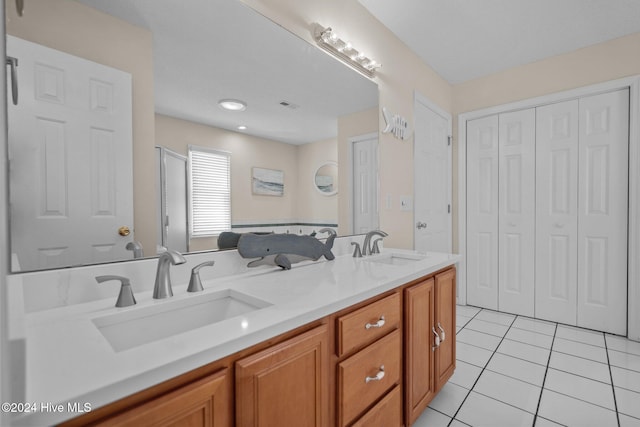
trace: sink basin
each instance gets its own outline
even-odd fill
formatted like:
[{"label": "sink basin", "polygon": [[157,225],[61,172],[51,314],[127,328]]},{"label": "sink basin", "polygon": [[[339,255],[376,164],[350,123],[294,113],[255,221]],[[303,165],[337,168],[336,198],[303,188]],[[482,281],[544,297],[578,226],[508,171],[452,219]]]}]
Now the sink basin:
[{"label": "sink basin", "polygon": [[95,325],[116,352],[122,351],[218,322],[248,313],[272,305],[267,302],[231,289],[219,291],[173,301],[166,301],[149,307],[135,308],[122,312],[92,319]]},{"label": "sink basin", "polygon": [[385,254],[378,256],[367,258],[368,261],[373,262],[399,266],[406,265],[425,259],[426,255],[422,254],[400,253],[393,253],[389,254]]}]

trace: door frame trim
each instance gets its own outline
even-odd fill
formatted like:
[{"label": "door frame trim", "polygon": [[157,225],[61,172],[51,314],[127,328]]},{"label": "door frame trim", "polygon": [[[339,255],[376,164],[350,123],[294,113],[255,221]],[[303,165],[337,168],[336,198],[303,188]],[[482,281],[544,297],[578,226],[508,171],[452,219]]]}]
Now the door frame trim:
[{"label": "door frame trim", "polygon": [[457,301],[461,304],[466,304],[467,283],[466,278],[466,226],[467,214],[466,199],[467,195],[466,182],[466,167],[467,121],[491,115],[539,106],[622,89],[629,88],[629,174],[628,235],[628,280],[627,335],[630,339],[640,341],[640,75],[636,75],[592,85],[481,109],[458,114],[458,210],[458,252],[463,255],[459,265],[458,275],[460,295]]},{"label": "door frame trim", "polygon": [[[452,140],[452,133],[453,129],[452,120],[452,115],[448,112],[441,108],[427,97],[414,90],[414,123],[416,123],[416,104],[420,103],[424,106],[443,118],[447,121],[447,129],[450,140]],[[448,187],[447,191],[448,195],[448,202],[452,210],[453,208],[453,165],[452,146],[452,142],[448,147]],[[416,146],[415,139],[415,125],[414,127],[414,139],[413,156],[414,160],[413,197],[413,226],[415,227],[416,220],[415,215],[416,188],[415,173]],[[449,227],[449,244],[450,252],[452,252],[453,244],[453,213],[451,209],[448,223]],[[416,232],[414,227],[413,234],[413,247],[415,250],[416,242]]]}]

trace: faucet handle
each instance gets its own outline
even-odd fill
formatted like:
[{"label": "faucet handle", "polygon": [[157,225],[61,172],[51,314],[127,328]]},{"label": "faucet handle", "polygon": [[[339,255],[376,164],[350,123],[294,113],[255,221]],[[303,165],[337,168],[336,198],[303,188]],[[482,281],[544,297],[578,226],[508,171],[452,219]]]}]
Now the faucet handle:
[{"label": "faucet handle", "polygon": [[130,280],[125,277],[114,275],[104,275],[95,277],[96,281],[100,283],[113,280],[117,280],[121,282],[121,286],[117,301],[115,305],[117,307],[125,307],[135,305],[136,301],[130,284]]},{"label": "faucet handle", "polygon": [[353,253],[353,257],[360,258],[362,257],[362,254],[359,243],[357,242],[351,242],[351,245],[356,247],[355,248]]},{"label": "faucet handle", "polygon": [[215,263],[215,261],[209,261],[196,265],[192,270],[190,281],[186,292],[199,292],[204,290],[199,273],[201,268],[207,266],[213,266]]},{"label": "faucet handle", "polygon": [[379,242],[383,240],[382,238],[378,238],[380,239],[376,239],[373,243],[373,247],[371,251],[371,254],[378,254],[380,253]]}]

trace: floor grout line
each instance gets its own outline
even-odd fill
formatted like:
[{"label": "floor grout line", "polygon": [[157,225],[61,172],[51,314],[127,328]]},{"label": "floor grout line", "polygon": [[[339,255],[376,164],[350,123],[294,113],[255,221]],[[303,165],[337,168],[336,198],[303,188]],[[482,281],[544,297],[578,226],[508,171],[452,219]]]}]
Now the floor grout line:
[{"label": "floor grout line", "polygon": [[[535,386],[540,388],[540,393],[533,421],[534,426],[539,418],[560,424],[558,422],[539,414],[543,394],[545,390],[563,395],[590,405],[610,411],[615,411],[617,423],[619,427],[621,426],[620,415],[616,393],[616,388],[613,377],[611,361],[609,355],[609,351],[615,351],[620,353],[635,354],[627,352],[609,348],[605,333],[599,332],[603,336],[604,342],[604,346],[593,344],[575,339],[561,337],[557,335],[560,324],[555,322],[544,322],[554,326],[554,331],[550,348],[545,347],[523,341],[513,340],[506,336],[512,328],[518,329],[542,335],[551,336],[547,334],[518,327],[514,325],[519,318],[535,321],[535,319],[524,316],[515,315],[509,325],[478,318],[480,320],[497,325],[506,326],[507,329],[502,337],[482,331],[478,331],[467,327],[472,320],[476,319],[479,314],[485,311],[498,314],[503,314],[497,311],[480,308],[472,317],[462,316],[467,320],[464,325],[457,330],[456,335],[465,329],[501,339],[491,354],[484,366],[480,367],[468,362],[464,362],[481,369],[478,375],[448,423],[449,427],[455,421],[465,424],[456,418],[472,392],[479,394],[493,400],[531,414],[531,412],[512,404],[500,400],[475,390],[481,376],[484,374],[485,370]],[[547,359],[546,366],[523,358],[507,354],[503,355],[545,367],[544,375],[541,387],[529,382],[488,368],[489,364],[497,352],[504,339],[533,346],[550,351]],[[572,395],[545,388],[548,373],[550,369],[554,370],[603,384],[610,385],[613,395],[614,409],[601,406]],[[586,361],[597,363],[607,366],[609,374],[610,383],[561,369],[550,367],[551,358],[554,352],[572,357],[576,357]],[[555,350],[556,339],[560,339],[576,343],[604,349],[606,356],[606,362],[590,359],[573,354]],[[487,351],[492,350],[469,343],[464,344]],[[619,368],[635,372],[636,371],[623,367]],[[581,328],[576,328],[580,330],[590,331],[589,329]],[[629,392],[638,393],[634,389]]]},{"label": "floor grout line", "polygon": [[[448,425],[451,426],[457,415],[461,409],[471,393],[493,357],[497,351],[497,350],[505,338],[506,335],[513,324],[518,316],[515,316],[504,335],[487,361],[482,368],[480,373],[469,390],[469,391],[458,407],[452,418]],[[475,319],[477,315],[483,311],[481,308],[472,319]],[[493,400],[500,401],[495,399]],[[517,408],[521,410],[523,409]],[[463,330],[464,328],[460,329]]]},{"label": "floor grout line", "polygon": [[558,328],[558,324],[556,322],[555,326],[551,346],[549,350],[549,354],[546,365],[544,374],[537,405],[533,425],[535,426],[538,416],[543,394],[545,389],[544,387],[549,369],[550,362],[553,351],[553,345],[554,345]]},{"label": "floor grout line", "polygon": [[612,373],[608,347],[606,337],[603,332],[603,337],[605,345],[605,351],[607,358],[607,363],[611,382],[611,386],[613,395],[614,405],[618,426],[620,427],[621,423],[620,420],[620,416],[617,403],[617,399],[614,381]]}]

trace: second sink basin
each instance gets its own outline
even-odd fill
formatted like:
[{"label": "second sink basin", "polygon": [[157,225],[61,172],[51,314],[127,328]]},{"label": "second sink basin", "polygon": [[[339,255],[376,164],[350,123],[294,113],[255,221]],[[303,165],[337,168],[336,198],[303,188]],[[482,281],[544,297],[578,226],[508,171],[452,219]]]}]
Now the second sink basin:
[{"label": "second sink basin", "polygon": [[137,309],[133,308],[129,310],[93,319],[95,325],[116,352],[122,351],[228,319],[272,305],[266,301],[229,289],[223,290],[173,301],[168,301],[151,306]]},{"label": "second sink basin", "polygon": [[422,254],[414,253],[416,254],[408,253],[395,253],[383,254],[379,256],[375,256],[367,259],[368,261],[380,263],[400,266],[410,264],[414,262],[422,260],[426,258],[426,255]]}]

